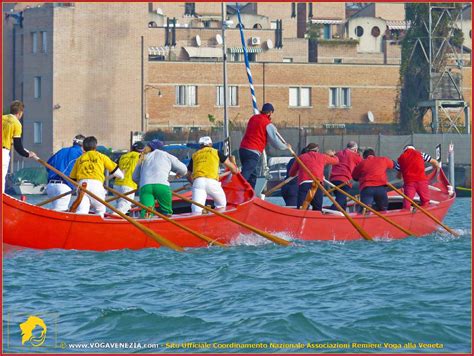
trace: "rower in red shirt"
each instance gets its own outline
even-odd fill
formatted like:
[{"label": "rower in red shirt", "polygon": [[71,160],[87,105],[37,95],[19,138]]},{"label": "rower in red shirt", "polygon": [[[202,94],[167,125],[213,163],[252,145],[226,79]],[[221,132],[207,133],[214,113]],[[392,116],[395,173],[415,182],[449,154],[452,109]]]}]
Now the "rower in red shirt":
[{"label": "rower in red shirt", "polygon": [[[398,178],[403,177],[404,185],[403,189],[405,194],[411,199],[415,198],[415,194],[419,195],[422,207],[429,206],[430,196],[428,178],[425,173],[425,162],[431,163],[434,169],[438,169],[440,164],[428,154],[419,151],[412,145],[406,145],[403,150],[403,152],[398,159],[395,167],[399,172],[397,175]],[[404,199],[403,205],[403,209],[410,209],[411,204],[408,200]]]},{"label": "rower in red shirt", "polygon": [[[337,186],[346,183],[346,184],[340,188],[347,193],[352,186],[350,182],[352,178],[352,173],[354,169],[362,160],[362,158],[358,152],[358,144],[354,141],[349,141],[345,149],[336,153],[336,158],[337,156],[340,162],[333,166],[330,177],[330,181]],[[336,189],[335,194],[335,198],[338,204],[345,210],[347,205],[347,199],[345,195]],[[330,209],[336,210],[336,208],[333,204]]]},{"label": "rower in red shirt", "polygon": [[[315,143],[309,143],[304,150],[307,152],[298,157],[320,182],[324,182],[324,167],[327,165],[332,165],[336,164],[340,161],[335,155],[335,151],[327,151],[325,154],[319,153],[319,145]],[[296,161],[292,166],[289,172],[290,177],[298,175],[298,196],[297,207],[300,208],[306,198],[308,191],[312,188],[313,180],[299,164]],[[313,210],[321,211],[323,202],[323,192],[318,188],[311,202]]]},{"label": "rower in red shirt", "polygon": [[271,117],[274,111],[274,107],[269,103],[263,104],[263,106],[260,114],[254,115],[249,119],[245,133],[240,145],[239,152],[240,160],[242,165],[241,172],[242,176],[246,179],[253,188],[255,188],[257,176],[257,167],[268,140],[274,148],[281,150],[286,150],[287,146],[277,137],[277,130],[271,121]]},{"label": "rower in red shirt", "polygon": [[387,184],[388,183],[386,170],[395,168],[394,162],[390,159],[386,157],[376,157],[374,150],[369,148],[363,152],[363,159],[355,168],[352,174],[353,179],[359,182],[359,186],[361,201],[370,207],[375,202],[375,209],[379,211],[386,211],[388,207]]}]

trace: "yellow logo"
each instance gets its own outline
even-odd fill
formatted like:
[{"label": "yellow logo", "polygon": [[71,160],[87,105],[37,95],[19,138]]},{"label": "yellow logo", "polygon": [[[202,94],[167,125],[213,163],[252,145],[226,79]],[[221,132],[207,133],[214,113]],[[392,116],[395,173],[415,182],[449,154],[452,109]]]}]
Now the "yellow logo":
[{"label": "yellow logo", "polygon": [[[30,315],[27,320],[19,325],[21,330],[22,340],[22,345],[29,341],[32,346],[36,347],[40,346],[45,342],[47,330],[47,326],[42,319],[34,315]],[[32,333],[37,327],[42,329],[41,333],[39,336]]]}]

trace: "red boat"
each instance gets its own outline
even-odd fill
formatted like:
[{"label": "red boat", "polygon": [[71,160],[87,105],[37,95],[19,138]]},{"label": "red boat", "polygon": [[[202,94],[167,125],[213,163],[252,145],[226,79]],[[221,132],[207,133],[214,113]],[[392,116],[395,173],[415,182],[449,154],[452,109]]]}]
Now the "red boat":
[{"label": "red boat", "polygon": [[[3,194],[3,242],[10,245],[39,249],[50,249],[55,248],[100,251],[122,249],[139,249],[160,246],[157,242],[144,234],[126,221],[119,218],[110,216],[103,218],[99,216],[57,212],[23,202]],[[235,176],[229,176],[222,182],[229,204],[224,214],[268,232],[297,240],[354,240],[362,238],[359,233],[341,213],[325,213],[309,210],[300,210],[276,205],[258,198],[240,174]],[[228,245],[234,243],[240,234],[251,234],[245,228],[211,213],[199,216],[184,213],[174,215],[173,219],[220,242]],[[428,235],[438,228],[437,224],[419,211],[409,212],[401,209],[401,198],[391,191],[389,211],[383,215],[419,236]],[[184,247],[206,247],[207,243],[176,226],[159,218],[136,220],[178,245]],[[431,179],[431,194],[432,204],[427,210],[440,220],[444,218],[455,199],[455,194],[448,190],[448,182],[442,171],[438,176]],[[403,239],[406,234],[373,214],[363,215],[351,211],[350,216],[372,237]]]}]

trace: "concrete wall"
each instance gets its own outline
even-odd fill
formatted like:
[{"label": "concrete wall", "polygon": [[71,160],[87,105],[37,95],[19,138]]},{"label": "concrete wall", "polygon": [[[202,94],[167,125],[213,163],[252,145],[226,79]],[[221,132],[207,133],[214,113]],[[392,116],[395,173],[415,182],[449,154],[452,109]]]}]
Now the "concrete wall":
[{"label": "concrete wall", "polygon": [[345,19],[345,2],[335,2],[327,3],[317,2],[313,4],[313,19]]},{"label": "concrete wall", "polygon": [[[359,43],[357,47],[358,52],[375,53],[380,53],[382,50],[382,38],[386,28],[386,22],[380,19],[371,17],[357,17],[348,21],[348,38],[358,39]],[[371,32],[374,27],[379,27],[380,34],[376,37],[373,36]],[[363,28],[363,33],[361,37],[356,36],[356,28],[360,26]]]},{"label": "concrete wall", "polygon": [[[120,148],[129,148],[129,132],[141,129],[141,35],[147,31],[147,8],[146,4],[120,3],[103,4],[85,3],[76,3],[75,8],[55,8],[55,28],[60,30],[55,31],[54,76],[54,104],[58,104],[62,107],[54,112],[54,150],[70,143],[73,136],[79,133],[96,136],[100,144]],[[102,9],[100,21],[90,14]],[[133,12],[133,21],[129,20]]]}]

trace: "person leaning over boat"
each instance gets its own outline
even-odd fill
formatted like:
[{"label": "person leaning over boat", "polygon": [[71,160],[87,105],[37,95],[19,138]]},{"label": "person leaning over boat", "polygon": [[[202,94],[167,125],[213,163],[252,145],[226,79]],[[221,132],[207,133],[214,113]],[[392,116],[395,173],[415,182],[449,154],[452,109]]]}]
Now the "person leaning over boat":
[{"label": "person leaning over boat", "polygon": [[274,111],[274,107],[269,103],[263,104],[263,106],[260,114],[254,115],[249,119],[245,133],[240,145],[239,152],[240,160],[242,165],[241,172],[243,176],[253,188],[255,188],[257,176],[257,169],[259,161],[268,141],[277,149],[286,151],[287,147],[277,136],[277,129],[271,122],[271,117]]},{"label": "person leaning over boat", "polygon": [[[96,151],[97,145],[97,139],[92,136],[85,138],[83,142],[83,148],[85,152],[77,159],[71,172],[70,177],[78,181],[78,184],[87,183],[87,189],[103,200],[105,199],[106,192],[103,186],[105,179],[105,170],[110,171],[110,177],[123,178],[124,174],[119,168],[117,164],[111,160],[108,156]],[[106,207],[99,202],[85,194],[77,209],[77,214],[88,214],[91,206],[97,214],[103,217],[106,211]]]},{"label": "person leaning over boat", "polygon": [[[403,177],[404,184],[403,189],[404,193],[411,199],[415,198],[415,194],[419,195],[422,207],[428,206],[430,201],[430,195],[428,179],[425,173],[425,162],[430,163],[434,169],[438,169],[440,164],[428,154],[419,151],[412,145],[406,145],[403,150],[403,152],[399,157],[395,165],[395,169],[398,171],[397,176],[398,178]],[[403,209],[410,209],[411,203],[406,199],[403,200]]]},{"label": "person leaning over boat", "polygon": [[[137,189],[137,184],[133,181],[132,176],[135,169],[140,159],[140,154],[144,151],[145,145],[141,142],[135,142],[132,146],[130,152],[122,155],[118,161],[118,165],[124,174],[124,179],[115,179],[114,184],[114,189],[122,194],[126,194],[131,191]],[[123,213],[127,213],[130,209],[132,204],[126,199],[120,198],[117,203],[117,209]],[[136,194],[132,193],[127,196],[133,200]]]},{"label": "person leaning over boat", "polygon": [[[354,141],[349,141],[345,149],[337,152],[336,155],[340,162],[332,167],[330,178],[331,183],[337,186],[345,183],[347,183],[340,188],[347,193],[352,186],[350,182],[352,178],[352,173],[354,169],[362,160],[362,158],[358,152],[358,144]],[[342,193],[337,190],[335,192],[335,201],[345,210],[347,206],[347,197]],[[336,210],[336,208],[333,204],[330,209]]]},{"label": "person leaning over boat", "polygon": [[2,115],[2,193],[5,192],[5,180],[9,167],[10,159],[10,155],[12,144],[16,150],[22,157],[37,158],[35,153],[24,148],[22,142],[22,125],[20,121],[24,112],[24,104],[18,100],[14,100],[10,106],[10,114]]},{"label": "person leaning over boat", "polygon": [[372,206],[375,202],[375,209],[379,211],[386,211],[388,208],[387,183],[387,169],[394,169],[395,165],[393,161],[387,157],[380,156],[376,157],[373,149],[370,148],[363,151],[363,160],[357,165],[352,173],[353,180],[359,181],[360,200],[367,205]]},{"label": "person leaning over boat", "polygon": [[[132,176],[133,180],[138,183],[140,190],[140,202],[146,206],[154,209],[156,199],[159,205],[158,211],[166,215],[171,216],[173,212],[172,207],[172,195],[168,179],[171,171],[181,176],[187,175],[187,168],[185,164],[181,162],[178,158],[162,150],[163,144],[160,140],[155,139],[148,143],[144,151],[144,158],[137,165]],[[146,212],[143,208],[141,212],[141,217],[146,217]]]},{"label": "person leaning over boat", "polygon": [[[297,179],[293,179],[290,181],[281,188],[281,194],[285,202],[285,205],[288,206],[296,207],[298,203],[298,186]],[[295,162],[295,158],[293,158],[287,163],[286,170],[286,175],[284,181],[290,177],[289,173],[291,168]],[[301,156],[304,152],[305,154],[307,149],[303,148],[300,153]]]},{"label": "person leaning over boat", "polygon": [[[74,137],[72,146],[63,148],[50,157],[47,163],[60,171],[66,175],[69,176],[77,159],[83,154],[83,149],[82,147],[85,137],[80,134]],[[48,176],[48,183],[46,187],[46,193],[50,199],[66,192],[71,191],[74,186],[70,183],[63,180],[61,176],[52,171],[47,168]],[[66,211],[68,210],[71,197],[71,193],[52,202],[51,210],[62,211]]]},{"label": "person leaning over boat", "polygon": [[[320,182],[324,182],[324,167],[327,165],[333,165],[338,163],[339,159],[335,156],[335,152],[331,150],[327,150],[325,154],[319,153],[319,145],[315,143],[309,143],[304,150],[307,152],[298,157]],[[292,176],[298,175],[298,196],[297,207],[300,208],[305,200],[308,192],[312,187],[313,181],[303,168],[301,168],[297,162],[291,168],[289,174]],[[318,188],[311,202],[313,210],[321,211],[323,202],[323,192]]]},{"label": "person leaning over boat", "polygon": [[[188,180],[193,183],[192,190],[192,199],[200,204],[205,205],[207,197],[210,196],[214,201],[215,209],[221,209],[227,206],[226,196],[219,180],[219,163],[223,163],[233,174],[237,174],[240,170],[230,161],[229,157],[212,147],[212,139],[208,136],[204,136],[199,139],[200,148],[194,153],[188,166]],[[201,214],[203,209],[198,206],[192,204],[192,212],[196,214]]]}]

